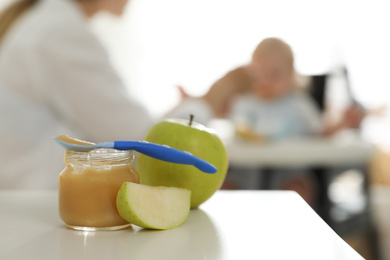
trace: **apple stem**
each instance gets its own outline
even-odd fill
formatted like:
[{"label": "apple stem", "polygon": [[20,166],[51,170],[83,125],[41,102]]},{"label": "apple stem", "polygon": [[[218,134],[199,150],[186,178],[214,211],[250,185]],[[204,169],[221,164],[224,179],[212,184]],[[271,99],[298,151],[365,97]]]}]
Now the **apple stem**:
[{"label": "apple stem", "polygon": [[193,121],[194,115],[192,114],[190,114],[189,126],[191,126]]}]

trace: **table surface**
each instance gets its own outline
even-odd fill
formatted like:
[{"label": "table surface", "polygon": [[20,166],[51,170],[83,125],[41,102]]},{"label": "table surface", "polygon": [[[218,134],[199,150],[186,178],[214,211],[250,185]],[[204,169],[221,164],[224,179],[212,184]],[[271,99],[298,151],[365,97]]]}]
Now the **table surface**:
[{"label": "table surface", "polygon": [[370,160],[374,150],[374,146],[357,137],[330,139],[322,138],[318,138],[290,139],[260,144],[252,144],[235,139],[231,140],[227,143],[227,147],[230,164],[235,166],[246,167],[294,167],[311,166],[315,167],[320,166],[365,166]]},{"label": "table surface", "polygon": [[304,201],[299,195],[290,191],[219,191],[197,210],[192,210],[186,221],[179,227],[164,231],[155,231],[142,229],[136,226],[118,231],[88,232],[70,230],[64,226],[58,215],[57,191],[0,191],[0,259],[6,260],[17,259],[70,259],[74,260],[81,259],[134,259],[138,260],[149,259],[173,260],[178,259],[210,259],[214,260],[245,259],[363,259],[335,233],[322,220]]}]

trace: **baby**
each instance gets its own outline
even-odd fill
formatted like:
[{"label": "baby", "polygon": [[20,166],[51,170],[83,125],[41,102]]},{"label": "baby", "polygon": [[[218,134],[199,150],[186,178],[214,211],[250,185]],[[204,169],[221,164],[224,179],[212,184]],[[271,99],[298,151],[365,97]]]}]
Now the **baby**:
[{"label": "baby", "polygon": [[[237,134],[246,139],[252,141],[276,140],[281,138],[294,137],[301,137],[325,135],[331,135],[345,128],[355,127],[359,125],[362,118],[361,113],[353,107],[346,110],[341,121],[332,125],[323,125],[321,113],[312,100],[305,92],[298,90],[297,85],[293,53],[289,45],[277,38],[266,38],[254,50],[250,64],[230,72],[224,77],[224,81],[236,84],[247,85],[247,93],[235,99],[229,116],[237,126]],[[308,169],[303,168],[289,169],[278,169],[274,168],[272,173],[268,189],[277,189],[296,190],[310,205],[314,205],[317,199],[317,181]],[[257,188],[256,184],[261,183],[259,169],[230,169],[223,188],[239,189],[244,188]],[[232,72],[240,73],[241,77],[231,77]],[[247,81],[242,80],[246,74]]]},{"label": "baby", "polygon": [[311,99],[304,93],[297,90],[296,85],[293,54],[290,46],[281,40],[276,38],[267,38],[260,43],[256,48],[253,54],[251,62],[246,68],[246,72],[251,80],[248,93],[238,98],[232,108],[230,117],[237,126],[238,134],[247,137],[262,136],[268,139],[274,139],[292,136],[304,136],[320,134],[322,130],[321,118],[320,113]]},{"label": "baby", "polygon": [[[289,45],[277,38],[267,38],[258,45],[253,53],[250,64],[244,68],[246,74],[249,79],[247,93],[236,99],[232,107],[230,117],[237,127],[237,134],[252,141],[274,140],[288,137],[318,135],[323,131],[321,116],[319,111],[310,97],[296,88],[296,84],[293,53]],[[316,199],[316,182],[305,169],[286,170],[282,169],[275,169],[271,182],[271,189],[287,189],[297,191],[309,204],[313,204]],[[229,171],[224,187],[229,188],[244,188],[248,185],[255,182],[254,177],[259,178],[259,171],[238,169],[235,173],[234,169]]]}]

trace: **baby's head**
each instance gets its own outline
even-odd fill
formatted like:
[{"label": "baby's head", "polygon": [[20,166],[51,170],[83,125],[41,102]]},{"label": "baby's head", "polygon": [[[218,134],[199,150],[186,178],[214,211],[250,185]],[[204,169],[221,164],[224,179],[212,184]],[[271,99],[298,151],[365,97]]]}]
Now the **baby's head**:
[{"label": "baby's head", "polygon": [[289,45],[277,38],[266,38],[258,45],[253,53],[251,62],[248,67],[252,80],[252,92],[256,97],[269,100],[279,98],[288,92],[294,86],[294,65],[293,67],[294,60],[292,51]]}]

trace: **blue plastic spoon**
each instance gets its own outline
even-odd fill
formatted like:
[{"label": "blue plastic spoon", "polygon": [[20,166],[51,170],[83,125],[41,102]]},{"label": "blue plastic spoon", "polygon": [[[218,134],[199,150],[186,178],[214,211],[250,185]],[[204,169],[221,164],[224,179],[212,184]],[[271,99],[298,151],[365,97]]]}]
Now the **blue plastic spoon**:
[{"label": "blue plastic spoon", "polygon": [[161,145],[144,141],[121,141],[107,142],[95,144],[76,144],[65,141],[55,137],[55,141],[65,148],[66,150],[83,151],[88,151],[99,148],[111,148],[119,150],[134,150],[141,153],[154,158],[157,159],[169,162],[181,164],[192,165],[202,171],[206,173],[214,173],[218,171],[215,166],[202,159],[193,155],[189,152],[183,151],[170,147],[166,145]]}]

